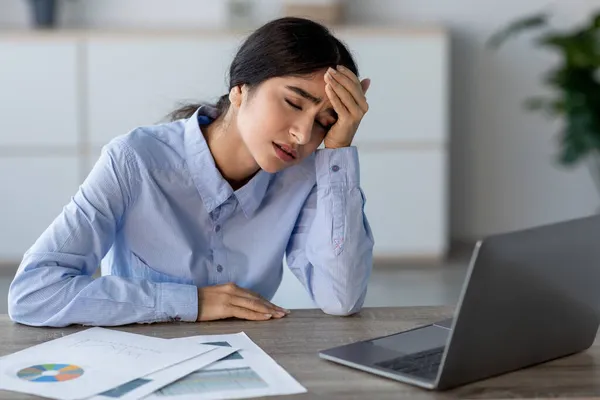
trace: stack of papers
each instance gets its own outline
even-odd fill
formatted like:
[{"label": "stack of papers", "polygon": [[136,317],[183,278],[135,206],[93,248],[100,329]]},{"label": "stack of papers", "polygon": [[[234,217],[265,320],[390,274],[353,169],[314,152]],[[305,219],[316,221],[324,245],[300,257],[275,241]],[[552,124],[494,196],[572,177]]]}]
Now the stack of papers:
[{"label": "stack of papers", "polygon": [[305,389],[245,334],[198,336],[174,339],[163,339],[102,328],[93,328],[59,338],[0,358],[0,389],[19,392],[63,400],[104,400],[117,399],[124,400],[151,399],[155,400],[220,399],[236,399],[263,396],[305,393]]}]

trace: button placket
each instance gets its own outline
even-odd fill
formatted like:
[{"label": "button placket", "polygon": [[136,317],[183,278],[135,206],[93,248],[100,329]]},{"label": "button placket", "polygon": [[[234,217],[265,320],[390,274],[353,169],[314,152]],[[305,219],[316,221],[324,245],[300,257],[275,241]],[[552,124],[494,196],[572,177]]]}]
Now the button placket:
[{"label": "button placket", "polygon": [[210,248],[211,258],[211,271],[208,273],[214,277],[212,280],[215,284],[219,283],[221,279],[220,276],[223,270],[223,267],[220,262],[221,258],[219,249],[221,246],[221,236],[218,234],[221,230],[221,221],[225,214],[223,209],[224,205],[223,204],[213,210],[212,217],[213,224],[212,233],[210,236],[211,250]]}]

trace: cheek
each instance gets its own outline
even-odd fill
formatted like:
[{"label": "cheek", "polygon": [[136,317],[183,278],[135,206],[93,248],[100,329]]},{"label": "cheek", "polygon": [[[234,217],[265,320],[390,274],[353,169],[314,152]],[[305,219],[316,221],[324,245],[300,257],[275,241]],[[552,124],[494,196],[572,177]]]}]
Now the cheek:
[{"label": "cheek", "polygon": [[237,118],[237,125],[240,135],[245,143],[250,146],[255,142],[261,139],[264,134],[264,121],[261,115],[256,113],[261,109],[256,110],[250,107],[239,110]]},{"label": "cheek", "polygon": [[256,98],[244,108],[240,110],[238,120],[240,132],[242,132],[242,136],[251,141],[263,140],[267,139],[271,140],[275,137],[280,136],[281,132],[286,130],[289,125],[288,112],[284,109],[277,102],[270,99]]}]

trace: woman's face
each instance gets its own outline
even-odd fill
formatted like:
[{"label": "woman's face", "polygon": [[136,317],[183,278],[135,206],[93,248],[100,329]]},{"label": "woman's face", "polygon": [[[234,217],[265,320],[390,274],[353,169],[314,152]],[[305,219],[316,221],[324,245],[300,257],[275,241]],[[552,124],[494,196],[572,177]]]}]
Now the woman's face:
[{"label": "woman's face", "polygon": [[246,87],[242,87],[240,96],[241,100],[237,115],[237,127],[243,141],[259,167],[268,172],[273,173],[300,162],[315,151],[322,142],[328,130],[338,119],[326,94],[324,77],[325,69],[311,75],[296,77],[288,76],[269,79],[248,93]]}]

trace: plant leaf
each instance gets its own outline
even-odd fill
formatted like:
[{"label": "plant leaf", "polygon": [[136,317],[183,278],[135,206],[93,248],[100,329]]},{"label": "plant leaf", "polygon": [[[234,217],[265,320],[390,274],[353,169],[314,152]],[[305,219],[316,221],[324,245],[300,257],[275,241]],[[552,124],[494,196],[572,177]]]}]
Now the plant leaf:
[{"label": "plant leaf", "polygon": [[511,23],[503,29],[492,35],[488,41],[488,47],[497,48],[512,36],[516,35],[526,30],[545,26],[549,17],[544,13],[543,13],[519,19]]},{"label": "plant leaf", "polygon": [[549,34],[544,36],[537,41],[539,45],[552,48],[562,53],[565,62],[567,66],[581,68],[594,68],[600,66],[600,54],[598,50],[598,38],[595,32],[588,30],[584,30],[573,33],[565,34]]},{"label": "plant leaf", "polygon": [[525,100],[524,104],[524,108],[530,111],[541,111],[545,113],[550,116],[557,116],[562,115],[565,111],[565,105],[563,101],[558,99],[554,99],[542,97],[532,97]]}]

